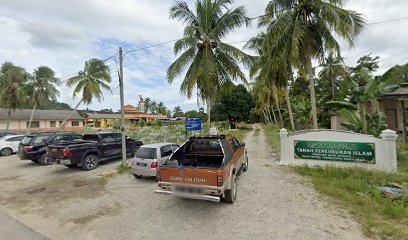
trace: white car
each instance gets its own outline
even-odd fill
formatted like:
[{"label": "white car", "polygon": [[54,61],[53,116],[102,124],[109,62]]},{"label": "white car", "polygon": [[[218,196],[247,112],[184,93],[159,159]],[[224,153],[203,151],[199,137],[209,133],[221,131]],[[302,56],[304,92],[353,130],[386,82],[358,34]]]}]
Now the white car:
[{"label": "white car", "polygon": [[162,165],[170,156],[174,152],[179,148],[179,145],[172,143],[158,143],[154,144],[149,144],[140,146],[136,153],[132,163],[132,170],[133,174],[136,178],[140,178],[144,176],[153,177],[157,177],[158,170],[158,166]]},{"label": "white car", "polygon": [[8,135],[1,138],[0,139],[0,155],[3,156],[7,156],[17,152],[20,141],[24,138],[24,135]]}]

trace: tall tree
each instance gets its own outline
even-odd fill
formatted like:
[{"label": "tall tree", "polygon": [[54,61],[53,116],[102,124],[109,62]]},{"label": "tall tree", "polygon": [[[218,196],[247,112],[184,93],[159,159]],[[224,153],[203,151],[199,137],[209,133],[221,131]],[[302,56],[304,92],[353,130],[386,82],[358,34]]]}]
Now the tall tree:
[{"label": "tall tree", "polygon": [[111,91],[111,87],[107,84],[111,82],[110,70],[108,66],[101,60],[97,59],[92,59],[85,62],[84,70],[78,73],[78,75],[68,79],[67,84],[70,87],[76,85],[73,93],[73,97],[81,94],[81,99],[71,113],[64,121],[60,127],[60,129],[64,126],[66,122],[82,103],[89,105],[95,97],[99,102],[103,99],[102,89],[109,91]]},{"label": "tall tree", "polygon": [[261,20],[261,24],[268,26],[266,42],[269,55],[286,55],[290,62],[306,70],[310,86],[310,95],[312,111],[313,127],[318,129],[314,76],[312,60],[317,58],[321,63],[327,50],[334,51],[339,57],[340,53],[340,47],[333,33],[347,41],[349,45],[353,45],[354,39],[362,30],[364,25],[364,21],[360,14],[353,11],[349,11],[342,8],[342,0],[273,0],[268,3],[265,17]]},{"label": "tall tree", "polygon": [[245,74],[240,69],[239,64],[249,65],[251,58],[239,49],[222,41],[227,35],[243,25],[249,25],[249,19],[246,15],[245,7],[241,6],[233,9],[229,8],[232,1],[228,0],[197,0],[195,6],[195,11],[191,10],[186,2],[182,1],[176,1],[170,9],[170,18],[182,21],[185,25],[184,34],[183,38],[175,42],[174,47],[175,54],[182,53],[170,66],[167,73],[169,83],[171,83],[186,70],[186,73],[180,87],[180,91],[190,98],[196,92],[198,100],[205,102],[207,106],[208,122],[208,127],[210,127],[211,109],[212,101],[219,99],[220,87],[223,83],[235,80],[239,80],[246,82]]},{"label": "tall tree", "polygon": [[347,72],[343,64],[343,59],[339,56],[335,57],[333,52],[329,52],[328,56],[324,59],[324,63],[321,64],[322,69],[319,73],[319,76],[322,80],[330,82],[331,88],[332,99],[334,99],[335,98],[336,82],[340,76],[344,76],[348,73]]},{"label": "tall tree", "polygon": [[183,117],[184,115],[184,114],[180,106],[176,106],[175,108],[174,106],[173,113],[173,117]]},{"label": "tall tree", "polygon": [[16,66],[10,62],[3,62],[0,72],[0,103],[2,107],[8,108],[7,122],[6,129],[9,130],[10,124],[11,112],[17,108],[21,107],[24,100],[24,91],[23,87],[26,83],[28,78],[28,74],[23,68]]},{"label": "tall tree", "polygon": [[150,97],[146,97],[145,100],[145,110],[144,108],[145,111],[143,112],[148,113],[149,111],[151,102],[151,98]]},{"label": "tall tree", "polygon": [[27,86],[29,94],[28,95],[30,98],[30,102],[33,106],[30,117],[29,124],[27,130],[27,134],[30,133],[31,125],[33,118],[35,110],[38,106],[45,105],[52,101],[56,102],[59,95],[59,92],[55,85],[61,84],[60,79],[56,77],[54,71],[48,67],[44,66],[41,66],[34,70],[34,71]]}]

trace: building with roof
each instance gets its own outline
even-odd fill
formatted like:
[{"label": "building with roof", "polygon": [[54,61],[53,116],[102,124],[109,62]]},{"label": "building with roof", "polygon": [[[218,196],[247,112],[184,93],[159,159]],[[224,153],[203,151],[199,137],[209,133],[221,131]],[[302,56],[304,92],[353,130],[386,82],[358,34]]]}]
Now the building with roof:
[{"label": "building with roof", "polygon": [[[82,130],[84,126],[83,123],[84,119],[77,111],[71,112],[74,110],[35,110],[32,122],[30,127],[29,126],[29,121],[32,109],[16,109],[15,111],[11,111],[9,127],[9,131],[22,132],[26,131],[30,128],[31,132],[36,131],[53,131],[57,130],[62,124],[66,117],[68,117],[72,112],[72,114],[65,125],[62,129],[65,130]],[[0,130],[6,130],[7,126],[8,113],[8,109],[4,108],[0,108]]]}]

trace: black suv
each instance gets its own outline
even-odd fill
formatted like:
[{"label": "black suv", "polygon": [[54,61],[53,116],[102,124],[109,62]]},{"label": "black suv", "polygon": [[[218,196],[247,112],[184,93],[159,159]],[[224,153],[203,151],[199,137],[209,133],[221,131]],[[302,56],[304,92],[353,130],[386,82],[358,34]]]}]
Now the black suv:
[{"label": "black suv", "polygon": [[82,134],[69,132],[47,132],[45,133],[41,133],[26,135],[20,143],[19,148],[17,154],[21,160],[30,160],[36,163],[46,164],[45,157],[46,151],[46,147],[51,144],[57,144],[63,142],[70,142],[82,139]]}]

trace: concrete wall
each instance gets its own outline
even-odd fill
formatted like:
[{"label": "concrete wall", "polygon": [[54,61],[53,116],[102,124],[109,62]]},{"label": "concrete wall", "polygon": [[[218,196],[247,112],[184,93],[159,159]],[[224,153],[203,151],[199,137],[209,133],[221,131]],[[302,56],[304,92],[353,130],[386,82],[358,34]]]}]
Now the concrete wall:
[{"label": "concrete wall", "polygon": [[[393,130],[384,130],[379,138],[369,135],[359,134],[351,132],[330,130],[311,130],[294,132],[289,134],[286,129],[281,129],[280,134],[281,147],[280,160],[280,164],[293,165],[325,166],[330,165],[340,167],[358,167],[376,170],[389,171],[393,171],[397,169],[396,144],[398,136]],[[299,141],[311,141],[328,142],[334,144],[347,143],[352,144],[356,143],[373,144],[375,153],[375,163],[356,162],[354,161],[349,162],[334,159],[330,156],[324,160],[304,159],[300,159],[299,156],[295,156],[295,142]],[[337,147],[329,150],[344,150]]]},{"label": "concrete wall", "polygon": [[[59,128],[61,120],[32,120],[34,121],[38,121],[39,123],[39,128],[32,128],[32,132],[37,130],[42,131],[49,131],[56,130]],[[12,131],[23,131],[27,129],[27,122],[30,120],[12,120],[10,121],[9,130]],[[77,120],[78,123],[79,121],[79,126],[72,126],[73,121],[69,120],[70,121],[67,121],[65,129],[69,130],[70,129],[80,129],[84,127],[83,122],[82,120]],[[7,121],[5,120],[0,120],[0,130],[6,130],[7,125]],[[51,121],[55,121],[56,122],[56,126],[55,127],[51,127]]]}]

